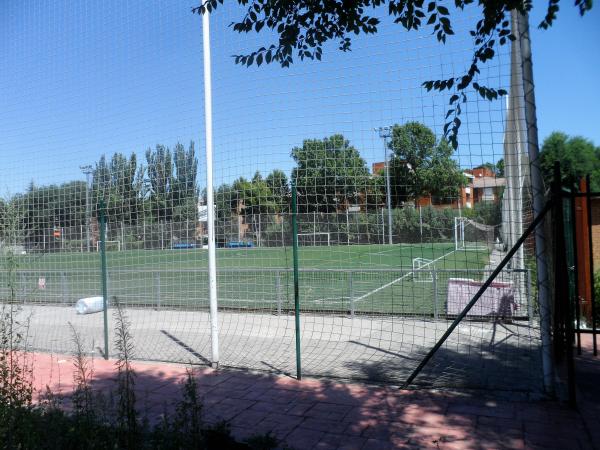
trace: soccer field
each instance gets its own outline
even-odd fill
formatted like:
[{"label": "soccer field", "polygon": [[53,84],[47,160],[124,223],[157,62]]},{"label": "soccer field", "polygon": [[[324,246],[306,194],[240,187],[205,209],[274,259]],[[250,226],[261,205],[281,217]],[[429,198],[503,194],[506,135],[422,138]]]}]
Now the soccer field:
[{"label": "soccer field", "polygon": [[[447,281],[451,277],[482,279],[483,268],[490,258],[487,251],[455,251],[453,244],[367,245],[299,247],[300,301],[302,310],[347,313],[427,314],[444,313]],[[145,250],[108,252],[109,297],[116,296],[123,304],[156,308],[207,309],[208,303],[207,250]],[[219,307],[234,310],[257,310],[284,313],[293,308],[292,249],[273,248],[217,249]],[[55,253],[39,255],[21,255],[17,257],[19,267],[16,274],[17,299],[24,303],[54,304],[73,304],[81,297],[101,295],[100,255],[96,253]],[[434,261],[417,274],[413,273],[413,261],[416,257]],[[2,298],[8,298],[8,290],[3,287]]]}]

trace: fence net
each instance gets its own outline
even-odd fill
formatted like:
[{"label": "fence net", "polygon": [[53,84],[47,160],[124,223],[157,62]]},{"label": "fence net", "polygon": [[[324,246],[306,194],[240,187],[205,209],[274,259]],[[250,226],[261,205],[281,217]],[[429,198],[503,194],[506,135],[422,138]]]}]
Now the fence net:
[{"label": "fence net", "polygon": [[[384,14],[378,35],[354,38],[352,52],[339,52],[335,46],[325,48],[322,61],[298,61],[286,70],[275,65],[237,66],[231,56],[264,46],[269,34],[236,34],[229,24],[244,17],[244,9],[229,1],[211,14],[214,127],[214,205],[207,205],[202,63],[202,23],[187,1],[70,2],[33,0],[0,4],[0,52],[4,60],[0,83],[4,105],[0,113],[0,178],[5,193],[2,205],[2,302],[16,303],[31,320],[31,343],[38,349],[67,353],[72,347],[68,323],[80,331],[90,352],[102,351],[102,314],[76,314],[76,301],[101,295],[100,251],[104,242],[107,259],[109,308],[119,301],[130,317],[138,358],[204,364],[211,360],[208,272],[208,210],[215,210],[220,365],[292,374],[295,362],[292,189],[298,193],[297,210],[302,359],[305,374],[401,383],[503,258],[532,217],[519,41],[501,48],[495,59],[482,67],[479,82],[508,90],[508,100],[490,101],[468,91],[457,149],[442,137],[451,92],[427,92],[422,82],[461,74],[470,63],[475,43],[468,32],[477,12],[469,7],[455,19],[455,35],[443,46],[428,31],[404,33]],[[424,384],[530,390],[540,388],[540,334],[533,243],[530,239],[444,346],[419,381]],[[106,237],[101,236],[100,211],[104,204],[107,218]]]}]

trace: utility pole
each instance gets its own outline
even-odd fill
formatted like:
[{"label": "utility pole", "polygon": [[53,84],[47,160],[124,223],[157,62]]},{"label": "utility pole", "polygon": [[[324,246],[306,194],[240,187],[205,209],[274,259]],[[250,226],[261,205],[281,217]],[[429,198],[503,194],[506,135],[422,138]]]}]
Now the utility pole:
[{"label": "utility pole", "polygon": [[386,185],[386,198],[388,221],[388,236],[389,244],[392,245],[393,243],[392,217],[391,200],[390,172],[389,164],[388,151],[388,143],[387,139],[391,137],[391,129],[388,125],[388,127],[381,127],[374,129],[379,133],[379,137],[383,139],[384,145],[384,157]]},{"label": "utility pole", "polygon": [[90,187],[91,177],[93,170],[91,165],[84,165],[80,167],[81,171],[86,175],[86,244],[87,252],[90,252],[91,237],[90,234],[90,211],[91,207],[90,202]]}]

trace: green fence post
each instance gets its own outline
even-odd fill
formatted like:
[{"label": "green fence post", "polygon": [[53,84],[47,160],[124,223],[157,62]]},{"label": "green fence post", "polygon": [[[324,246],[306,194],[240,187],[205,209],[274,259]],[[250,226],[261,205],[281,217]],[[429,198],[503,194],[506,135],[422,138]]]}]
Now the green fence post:
[{"label": "green fence post", "polygon": [[155,275],[155,286],[156,306],[156,310],[160,309],[161,305],[161,285],[160,272],[156,272]]},{"label": "green fence post", "polygon": [[107,222],[105,202],[101,200],[99,205],[100,227],[100,245],[101,267],[101,278],[103,301],[104,340],[104,359],[108,360],[109,355],[108,338],[108,283],[107,270],[106,249],[105,245],[106,239],[106,220]]},{"label": "green fence post", "polygon": [[437,320],[439,316],[438,309],[438,293],[437,272],[435,268],[433,268],[432,271],[432,279],[433,301],[433,306],[434,320]]},{"label": "green fence post", "polygon": [[280,272],[276,270],[276,297],[277,311],[277,315],[280,316],[282,311],[282,298],[281,279]]},{"label": "green fence post", "polygon": [[527,268],[526,271],[526,292],[527,304],[528,316],[530,324],[532,323],[533,319],[533,315],[532,292],[532,284],[531,269]]},{"label": "green fence post", "polygon": [[349,287],[348,285],[349,291],[350,310],[350,314],[351,318],[354,318],[355,314],[354,292],[353,285],[353,274],[351,270],[349,273]]},{"label": "green fence post", "polygon": [[297,379],[300,380],[302,376],[301,364],[300,331],[300,313],[299,290],[298,236],[297,211],[297,191],[295,183],[292,181],[292,227],[293,249],[293,265],[294,287],[295,321],[295,334]]}]

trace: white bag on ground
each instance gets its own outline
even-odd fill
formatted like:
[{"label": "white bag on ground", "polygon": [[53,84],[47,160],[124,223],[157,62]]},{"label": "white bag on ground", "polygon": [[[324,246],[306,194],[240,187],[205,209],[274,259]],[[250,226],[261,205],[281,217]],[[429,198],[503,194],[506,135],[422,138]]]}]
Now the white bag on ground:
[{"label": "white bag on ground", "polygon": [[90,297],[81,299],[76,302],[75,308],[78,314],[89,314],[99,312],[103,310],[103,296],[97,296],[95,297]]}]

